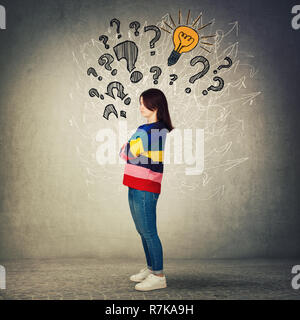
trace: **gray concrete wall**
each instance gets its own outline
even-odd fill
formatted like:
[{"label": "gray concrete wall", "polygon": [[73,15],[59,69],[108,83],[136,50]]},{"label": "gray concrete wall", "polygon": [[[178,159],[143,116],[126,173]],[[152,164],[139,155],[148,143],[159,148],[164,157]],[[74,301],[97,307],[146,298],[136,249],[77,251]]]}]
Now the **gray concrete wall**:
[{"label": "gray concrete wall", "polygon": [[[209,35],[220,29],[228,33],[218,48],[221,62],[227,47],[239,43],[234,59],[240,63],[223,74],[228,91],[209,93],[208,98],[201,95],[202,90],[213,84],[211,74],[192,86],[192,93],[188,96],[184,93],[189,77],[198,71],[187,64],[193,55],[185,54],[174,68],[167,69],[166,61],[172,49],[170,35],[163,31],[161,41],[157,43],[156,64],[164,66],[158,87],[166,92],[173,124],[181,133],[187,129],[205,128],[204,172],[200,175],[187,176],[184,169],[190,165],[174,163],[173,134],[168,137],[170,148],[170,163],[166,164],[157,211],[158,230],[166,258],[232,258],[263,257],[300,257],[299,227],[299,150],[297,124],[299,120],[299,32],[291,28],[291,5],[286,0],[279,3],[260,1],[191,1],[91,1],[1,1],[7,13],[6,30],[0,30],[0,153],[0,259],[60,257],[143,257],[142,243],[131,219],[127,197],[128,188],[122,185],[124,165],[117,157],[120,145],[127,138],[118,139],[119,124],[127,124],[128,133],[145,121],[138,112],[138,94],[147,87],[153,87],[149,49],[150,34],[140,36],[140,55],[136,67],[145,74],[143,81],[135,85],[129,82],[129,74],[123,61],[113,63],[118,70],[118,78],[124,85],[133,102],[128,107],[119,99],[94,100],[87,94],[89,88],[96,86],[103,93],[104,84],[109,80],[109,73],[97,64],[97,58],[105,52],[103,44],[92,45],[102,33],[109,35],[111,46],[118,41],[115,35],[116,28],[109,25],[111,18],[118,18],[121,22],[122,40],[128,39],[129,22],[136,20],[143,24],[157,24],[168,12],[176,19],[180,8],[185,18],[189,8],[194,19],[203,11],[203,24],[216,20],[202,35]],[[105,128],[114,130],[117,140],[111,139],[110,151],[115,155],[115,163],[102,165],[97,162],[96,153],[101,143],[95,140],[98,131]],[[102,117],[104,106],[113,102],[118,111],[127,110],[127,119],[111,116],[108,121]],[[89,66],[96,67],[105,80],[100,82],[85,74]],[[172,87],[168,84],[169,74],[174,72],[182,75]],[[204,55],[211,61],[216,61],[216,56],[199,50],[198,54]],[[236,20],[239,28],[232,29]],[[242,79],[241,84],[233,86]]]}]

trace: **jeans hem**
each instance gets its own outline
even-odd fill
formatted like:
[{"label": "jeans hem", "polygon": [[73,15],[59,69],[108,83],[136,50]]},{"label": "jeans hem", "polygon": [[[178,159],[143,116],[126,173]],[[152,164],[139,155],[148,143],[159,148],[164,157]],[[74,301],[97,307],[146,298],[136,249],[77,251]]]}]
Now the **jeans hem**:
[{"label": "jeans hem", "polygon": [[152,273],[155,274],[159,274],[163,273],[163,270],[153,270]]}]

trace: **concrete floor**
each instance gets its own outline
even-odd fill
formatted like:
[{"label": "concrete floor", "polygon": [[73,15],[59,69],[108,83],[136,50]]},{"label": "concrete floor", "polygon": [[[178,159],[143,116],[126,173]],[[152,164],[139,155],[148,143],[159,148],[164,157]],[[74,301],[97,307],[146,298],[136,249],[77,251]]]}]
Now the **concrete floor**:
[{"label": "concrete floor", "polygon": [[145,299],[164,300],[200,300],[247,299],[300,300],[300,291],[292,288],[291,281],[294,276],[291,272],[293,265],[300,264],[300,260],[291,259],[287,260],[271,259],[217,260],[164,260],[164,269],[167,280],[168,288],[144,292],[136,291],[134,287],[135,283],[129,280],[129,276],[144,267],[144,260],[131,261],[119,259],[104,260],[100,258],[88,258],[84,259],[57,259],[5,261],[0,262],[6,269],[6,290],[0,290],[0,299],[8,300],[15,299],[52,299],[56,300],[61,299],[71,300],[75,299],[126,300],[141,300]]}]

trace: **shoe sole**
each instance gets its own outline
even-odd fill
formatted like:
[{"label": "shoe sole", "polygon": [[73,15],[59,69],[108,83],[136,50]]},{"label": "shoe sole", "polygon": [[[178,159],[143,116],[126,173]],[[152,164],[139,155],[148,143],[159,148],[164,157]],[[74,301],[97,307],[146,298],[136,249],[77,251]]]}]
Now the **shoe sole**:
[{"label": "shoe sole", "polygon": [[163,285],[165,286],[161,286],[156,288],[135,288],[136,290],[141,291],[150,291],[155,290],[162,289],[167,287],[167,284]]}]

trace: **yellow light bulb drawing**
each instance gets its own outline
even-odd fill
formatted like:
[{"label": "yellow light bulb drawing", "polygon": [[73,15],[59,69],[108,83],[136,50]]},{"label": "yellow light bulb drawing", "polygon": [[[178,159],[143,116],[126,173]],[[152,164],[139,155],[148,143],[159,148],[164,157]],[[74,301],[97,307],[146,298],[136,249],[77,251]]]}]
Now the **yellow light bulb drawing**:
[{"label": "yellow light bulb drawing", "polygon": [[[197,33],[213,23],[214,22],[210,22],[202,26],[202,13],[200,13],[196,19],[191,23],[191,27],[188,27],[189,23],[190,16],[191,10],[188,11],[186,22],[181,26],[182,17],[181,11],[179,8],[178,19],[178,23],[180,26],[177,26],[173,19],[171,15],[169,15],[170,22],[162,21],[171,31],[161,26],[160,28],[171,35],[173,30],[173,37],[174,49],[171,53],[168,59],[168,66],[174,65],[178,60],[182,53],[188,52],[192,50],[197,46],[198,42],[206,46],[213,46],[213,44],[202,40],[215,37],[217,35],[204,35],[200,37]],[[201,49],[203,49],[209,53],[212,53],[204,47],[199,45]],[[193,29],[195,26],[196,30]],[[200,20],[200,25],[198,24]]]},{"label": "yellow light bulb drawing", "polygon": [[193,29],[191,27],[183,26],[179,26],[174,30],[173,37],[174,49],[171,53],[168,59],[168,66],[174,65],[178,60],[182,53],[188,52],[195,48],[197,45],[199,41],[199,36],[197,32]]}]

